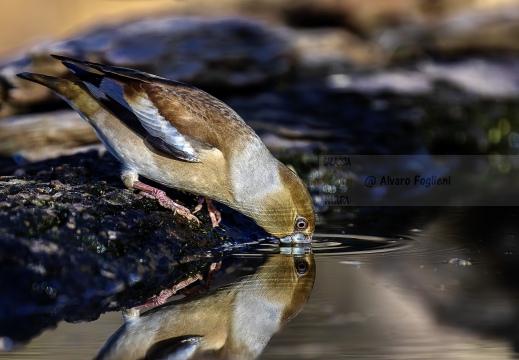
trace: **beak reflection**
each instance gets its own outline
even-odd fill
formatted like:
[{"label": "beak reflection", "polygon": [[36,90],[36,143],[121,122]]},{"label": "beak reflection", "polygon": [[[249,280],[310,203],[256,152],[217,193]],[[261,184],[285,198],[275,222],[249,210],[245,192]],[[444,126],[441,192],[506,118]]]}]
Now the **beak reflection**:
[{"label": "beak reflection", "polygon": [[294,244],[311,243],[312,239],[312,236],[301,233],[294,233],[279,239],[282,244]]}]

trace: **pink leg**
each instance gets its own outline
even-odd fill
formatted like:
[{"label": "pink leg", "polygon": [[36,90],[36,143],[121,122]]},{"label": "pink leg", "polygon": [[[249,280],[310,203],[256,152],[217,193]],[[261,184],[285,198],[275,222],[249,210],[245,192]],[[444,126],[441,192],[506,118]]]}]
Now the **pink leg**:
[{"label": "pink leg", "polygon": [[141,193],[145,196],[159,200],[160,205],[166,208],[173,210],[174,214],[178,214],[185,217],[189,220],[194,220],[198,223],[200,223],[196,216],[192,215],[188,209],[183,206],[176,203],[167,196],[165,192],[143,183],[139,181],[133,181],[133,188],[136,189],[141,190]]},{"label": "pink leg", "polygon": [[221,269],[222,262],[221,261],[217,263],[211,263],[210,267],[205,280],[202,278],[200,278],[201,282],[188,289],[180,289],[180,293],[186,296],[192,296],[207,293],[209,290],[215,273]]},{"label": "pink leg", "polygon": [[193,212],[194,213],[195,213],[201,210],[203,205],[204,200],[205,200],[209,214],[210,218],[211,218],[212,226],[214,227],[218,226],[221,220],[221,214],[214,206],[211,199],[201,196],[200,195],[198,202],[198,204]]},{"label": "pink leg", "polygon": [[135,307],[134,309],[138,310],[151,308],[157,306],[164,304],[171,296],[175,294],[179,291],[196,281],[202,279],[202,275],[197,275],[184,280],[177,284],[171,288],[162,290],[159,295],[152,298],[148,300],[145,304]]},{"label": "pink leg", "polygon": [[222,263],[221,261],[217,263],[211,263],[209,271],[205,282],[205,286],[209,289],[213,279],[215,273],[221,269]]}]

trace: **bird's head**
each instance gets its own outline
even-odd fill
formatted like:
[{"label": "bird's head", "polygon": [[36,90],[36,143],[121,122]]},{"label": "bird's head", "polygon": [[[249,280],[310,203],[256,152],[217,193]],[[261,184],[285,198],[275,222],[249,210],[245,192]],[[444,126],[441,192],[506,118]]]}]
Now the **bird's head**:
[{"label": "bird's head", "polygon": [[270,193],[263,203],[263,210],[252,215],[252,218],[263,228],[268,232],[279,239],[283,244],[310,243],[315,229],[315,214],[313,202],[306,185],[303,182],[294,172],[281,163],[279,163],[278,169],[281,187]]}]

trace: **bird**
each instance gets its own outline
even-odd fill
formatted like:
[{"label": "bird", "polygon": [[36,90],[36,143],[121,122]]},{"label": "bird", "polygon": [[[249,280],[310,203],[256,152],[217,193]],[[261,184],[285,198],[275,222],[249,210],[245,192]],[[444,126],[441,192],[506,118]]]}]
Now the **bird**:
[{"label": "bird", "polygon": [[200,197],[194,213],[206,202],[213,226],[218,226],[221,216],[211,200],[215,200],[251,218],[261,227],[284,244],[310,243],[315,229],[315,213],[312,199],[306,186],[297,174],[274,157],[251,127],[233,110],[223,102],[204,91],[188,84],[133,69],[81,60],[59,55],[51,55],[69,69],[75,78],[69,79],[28,72],[18,73],[19,77],[48,87],[78,112],[80,116],[90,124],[108,151],[122,163],[121,179],[126,187],[158,200],[161,205],[190,220],[198,222],[197,217],[186,208],[170,199],[165,192],[140,181],[139,175],[167,187],[184,191]]},{"label": "bird", "polygon": [[167,303],[141,314],[131,309],[125,313],[123,325],[108,339],[97,354],[96,360],[137,359],[185,359],[198,358],[253,359],[259,356],[273,335],[299,313],[311,294],[316,274],[315,258],[311,252],[303,255],[279,254],[270,255],[255,273],[246,276],[231,284],[200,294]]}]

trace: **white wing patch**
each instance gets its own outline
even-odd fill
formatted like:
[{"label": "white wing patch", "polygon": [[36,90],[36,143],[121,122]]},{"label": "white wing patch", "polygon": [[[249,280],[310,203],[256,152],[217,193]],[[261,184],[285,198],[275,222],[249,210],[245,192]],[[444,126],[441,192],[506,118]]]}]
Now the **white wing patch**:
[{"label": "white wing patch", "polygon": [[137,101],[127,99],[128,104],[131,106],[132,110],[139,119],[142,125],[151,136],[162,139],[166,143],[191,156],[196,159],[196,154],[195,150],[192,146],[178,130],[161,115],[153,103],[148,99],[140,95]]}]

